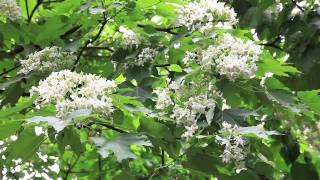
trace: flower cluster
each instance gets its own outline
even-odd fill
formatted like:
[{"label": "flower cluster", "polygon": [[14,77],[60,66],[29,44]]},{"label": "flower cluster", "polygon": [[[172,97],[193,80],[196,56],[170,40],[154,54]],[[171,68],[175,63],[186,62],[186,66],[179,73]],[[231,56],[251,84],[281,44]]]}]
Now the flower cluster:
[{"label": "flower cluster", "polygon": [[142,66],[147,62],[151,62],[155,59],[154,58],[158,52],[157,50],[153,49],[146,47],[148,48],[144,48],[140,54],[139,54],[137,59],[135,60],[134,64],[137,66]]},{"label": "flower cluster", "polygon": [[215,26],[218,25],[226,27],[236,24],[237,22],[236,14],[232,8],[226,6],[225,3],[219,2],[216,0],[198,0],[200,1],[192,2],[183,6],[178,10],[178,15],[175,20],[177,26],[186,26],[190,30],[195,31],[193,30],[198,30],[203,33]]},{"label": "flower cluster", "polygon": [[157,99],[155,108],[161,110],[165,109],[172,105],[173,105],[173,101],[172,101],[170,96],[169,93],[169,89],[155,89],[157,90],[153,90],[153,94],[154,93],[157,95]]},{"label": "flower cluster", "polygon": [[119,31],[120,32],[122,33],[122,39],[121,43],[122,47],[126,49],[131,47],[134,46],[139,47],[137,46],[141,43],[140,40],[139,36],[132,30],[126,28],[122,26],[120,26]]},{"label": "flower cluster", "polygon": [[213,45],[211,45],[206,49],[196,54],[192,52],[187,52],[183,62],[187,65],[194,63],[199,63],[203,71],[210,72],[215,69],[220,75],[224,75],[229,79],[233,81],[239,77],[248,78],[254,76],[257,69],[256,63],[258,60],[261,50],[260,46],[256,45],[253,41],[249,40],[245,42],[242,39],[234,37],[228,33],[224,33],[222,37],[217,37],[217,42]]},{"label": "flower cluster", "polygon": [[39,83],[38,87],[33,87],[31,90],[31,95],[39,94],[36,105],[41,105],[49,103],[55,104],[57,114],[56,116],[63,119],[71,112],[81,109],[90,109],[94,111],[101,112],[105,113],[106,115],[110,114],[113,110],[112,97],[111,99],[110,94],[115,90],[117,86],[115,82],[106,79],[92,74],[88,74],[72,72],[69,70],[63,70],[59,72],[54,72],[48,77],[44,80]]},{"label": "flower cluster", "polygon": [[224,150],[221,156],[220,154],[221,159],[222,157],[222,162],[227,163],[232,163],[232,161],[235,165],[235,168],[237,172],[241,171],[241,170],[245,169],[245,161],[244,161],[247,155],[245,148],[246,142],[238,132],[238,128],[237,125],[232,126],[232,125],[226,122],[222,123],[223,128],[219,131],[221,135],[222,136],[216,136],[217,141],[220,145],[224,146]]},{"label": "flower cluster", "polygon": [[38,51],[32,54],[28,55],[27,59],[21,60],[20,61],[22,68],[18,73],[21,74],[27,74],[31,72],[32,71],[43,72],[47,72],[58,71],[63,69],[67,69],[72,67],[76,59],[76,56],[69,52],[64,51],[59,47],[54,46],[52,47],[47,47],[40,51]]},{"label": "flower cluster", "polygon": [[[214,110],[216,103],[216,98],[218,97],[218,93],[212,87],[212,83],[205,83],[203,84],[194,82],[186,83],[173,81],[169,84],[167,88],[153,90],[157,96],[155,108],[161,111],[161,115],[167,115],[174,120],[178,126],[183,126],[186,130],[182,136],[183,137],[191,137],[195,133],[198,128],[197,122],[201,115],[206,115],[209,110]],[[196,89],[200,90],[202,92],[197,92]]]},{"label": "flower cluster", "polygon": [[17,3],[16,0],[0,0],[0,14],[2,14],[13,20],[16,19],[21,16],[20,12],[20,8]]}]

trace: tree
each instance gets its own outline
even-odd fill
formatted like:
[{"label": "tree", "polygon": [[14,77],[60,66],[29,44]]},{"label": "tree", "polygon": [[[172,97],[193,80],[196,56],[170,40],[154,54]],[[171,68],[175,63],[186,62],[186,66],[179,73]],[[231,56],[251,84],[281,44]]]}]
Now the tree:
[{"label": "tree", "polygon": [[1,91],[0,130],[0,177],[7,179],[70,179],[74,178],[85,179],[212,179],[319,179],[320,166],[319,141],[320,86],[316,79],[319,59],[317,54],[319,1],[250,1],[244,0],[234,1],[198,0],[193,1],[171,0],[82,1],[76,0],[0,0],[0,87]]}]

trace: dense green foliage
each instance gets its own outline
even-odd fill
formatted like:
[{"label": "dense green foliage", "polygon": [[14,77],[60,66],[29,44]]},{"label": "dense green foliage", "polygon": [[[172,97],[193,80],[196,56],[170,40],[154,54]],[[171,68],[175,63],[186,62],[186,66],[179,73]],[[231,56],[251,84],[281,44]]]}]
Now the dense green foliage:
[{"label": "dense green foliage", "polygon": [[[225,0],[226,7],[232,7],[237,15],[238,22],[231,22],[228,28],[215,24],[228,21],[231,15],[222,15],[213,21],[213,26],[204,32],[197,27],[177,22],[180,7],[191,2],[183,0],[90,0],[17,0],[21,16],[10,16],[3,11],[5,0],[0,1],[0,178],[17,179],[21,178],[40,179],[72,179],[200,179],[270,179],[315,180],[320,178],[320,82],[318,78],[320,74],[320,3],[315,0]],[[224,56],[228,59],[236,53],[238,59],[247,58],[253,61],[240,64],[241,68],[225,68],[231,64],[220,59]],[[232,144],[230,157],[244,154],[245,158],[236,157],[223,161],[228,144]],[[41,59],[41,69],[32,63],[37,58]],[[183,111],[189,108],[200,109],[196,113]],[[184,57],[194,52],[197,57],[188,59]],[[198,100],[197,105],[205,104],[203,109],[191,104]],[[50,64],[50,58],[62,64]],[[69,91],[63,92],[65,87],[72,86]],[[227,40],[235,43],[225,45]],[[241,54],[241,44],[245,49]],[[55,77],[61,77],[60,81],[56,81]],[[209,53],[218,54],[216,58]],[[112,101],[112,108],[107,105]],[[214,50],[223,49],[218,53]]]}]

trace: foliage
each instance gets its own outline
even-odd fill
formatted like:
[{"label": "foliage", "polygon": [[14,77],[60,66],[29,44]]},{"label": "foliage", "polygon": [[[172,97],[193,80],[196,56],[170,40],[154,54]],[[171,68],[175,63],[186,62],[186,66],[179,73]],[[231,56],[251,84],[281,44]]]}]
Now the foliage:
[{"label": "foliage", "polygon": [[316,0],[232,0],[228,1],[204,0],[187,1],[183,0],[26,0],[0,0],[0,156],[0,178],[9,179],[72,179],[214,179],[319,179],[320,169],[320,100],[319,61],[320,3]]}]

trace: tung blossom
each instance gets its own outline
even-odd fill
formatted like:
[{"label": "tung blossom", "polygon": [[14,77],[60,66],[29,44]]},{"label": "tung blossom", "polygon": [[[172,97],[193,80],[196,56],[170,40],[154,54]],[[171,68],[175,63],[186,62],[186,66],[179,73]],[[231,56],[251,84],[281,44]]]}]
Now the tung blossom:
[{"label": "tung blossom", "polygon": [[57,113],[57,117],[64,119],[70,112],[81,109],[90,109],[94,111],[102,112],[107,115],[113,111],[112,99],[110,96],[117,86],[115,82],[106,79],[92,74],[88,74],[72,72],[69,70],[63,70],[58,72],[54,72],[48,77],[45,80],[41,81],[37,87],[32,87],[31,91],[31,95],[38,94],[39,96],[36,103],[39,106],[50,103],[55,105]]},{"label": "tung blossom", "polygon": [[42,72],[47,72],[58,71],[63,69],[67,69],[72,67],[76,59],[76,56],[69,52],[63,51],[60,47],[54,46],[52,47],[47,47],[40,51],[35,52],[29,55],[28,55],[27,59],[20,60],[21,67],[22,67],[20,71],[17,73],[22,74],[27,74],[31,72],[31,71]]},{"label": "tung blossom", "polygon": [[183,6],[177,11],[178,15],[175,20],[176,26],[186,26],[189,30],[193,31],[198,30],[203,33],[207,32],[210,29],[217,25],[224,27],[229,27],[237,23],[238,21],[236,17],[236,14],[233,9],[227,6],[223,2],[219,2],[216,0],[198,0],[200,1],[191,2],[188,4]]},{"label": "tung blossom", "polygon": [[20,8],[17,3],[16,0],[0,0],[0,14],[3,15],[4,15],[13,20],[14,20],[20,17],[21,16],[20,12]]}]

